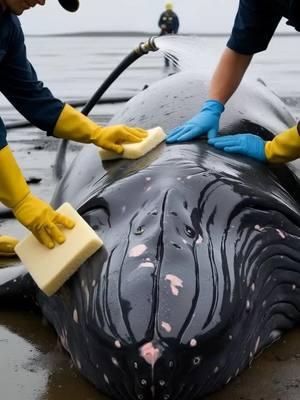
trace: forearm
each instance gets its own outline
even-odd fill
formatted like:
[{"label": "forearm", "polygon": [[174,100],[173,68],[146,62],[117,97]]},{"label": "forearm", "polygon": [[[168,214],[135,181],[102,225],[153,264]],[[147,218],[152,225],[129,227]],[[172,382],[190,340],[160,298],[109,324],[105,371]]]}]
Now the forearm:
[{"label": "forearm", "polygon": [[27,196],[30,191],[25,179],[21,171],[13,154],[8,145],[0,150],[0,168],[1,172],[0,179],[0,201],[5,205],[10,208],[14,208],[17,204]]},{"label": "forearm", "polygon": [[100,126],[84,115],[66,103],[57,121],[53,132],[54,136],[65,139],[72,140],[82,143],[92,143],[97,146],[113,151],[120,154],[124,151],[122,144],[127,143],[138,143],[147,137],[147,133],[144,129],[140,128],[129,127],[124,125],[117,125],[104,127]]},{"label": "forearm", "polygon": [[228,48],[226,48],[213,75],[210,85],[208,96],[209,99],[217,100],[224,104],[228,101],[238,87],[252,59],[253,55],[248,55],[240,54]]},{"label": "forearm", "polygon": [[54,97],[48,88],[44,87],[42,83],[37,80],[35,74],[24,74],[25,77],[20,77],[13,71],[9,74],[7,70],[3,68],[0,68],[0,90],[10,102],[26,119],[39,128],[51,134],[64,105],[60,100]]},{"label": "forearm", "polygon": [[297,125],[283,132],[278,135],[271,141],[267,141],[265,147],[265,152],[268,162],[273,163],[281,163],[291,161],[296,159],[300,157],[300,137],[299,133],[300,127],[300,123],[298,123],[298,130]]},{"label": "forearm", "polygon": [[91,143],[95,137],[96,132],[101,128],[97,124],[77,110],[66,103],[55,125],[53,132],[53,136],[58,138],[69,139],[83,143]]}]

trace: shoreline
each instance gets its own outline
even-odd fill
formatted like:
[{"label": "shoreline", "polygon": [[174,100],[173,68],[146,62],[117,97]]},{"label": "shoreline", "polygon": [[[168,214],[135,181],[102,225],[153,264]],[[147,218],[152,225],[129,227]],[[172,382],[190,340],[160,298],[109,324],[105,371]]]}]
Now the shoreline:
[{"label": "shoreline", "polygon": [[[66,33],[44,34],[26,34],[27,37],[124,37],[122,36],[128,37],[151,36],[158,36],[158,31],[153,32],[141,31],[101,31],[103,32],[91,31],[92,32],[86,31],[88,32],[74,32]],[[230,32],[226,33],[181,33],[180,32],[179,36],[205,37],[228,37],[230,34]],[[300,33],[286,32],[287,33],[281,32],[283,33],[275,33],[273,37],[281,37],[298,36]]]}]

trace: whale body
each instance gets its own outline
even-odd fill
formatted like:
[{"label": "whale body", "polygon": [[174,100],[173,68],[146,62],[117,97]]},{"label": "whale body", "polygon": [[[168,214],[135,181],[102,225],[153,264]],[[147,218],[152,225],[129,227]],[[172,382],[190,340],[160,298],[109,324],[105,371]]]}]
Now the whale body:
[{"label": "whale body", "polygon": [[[4,303],[6,298],[16,301],[25,293],[39,305],[42,312],[54,327],[61,342],[82,374],[102,392],[115,400],[195,400],[220,388],[247,367],[260,352],[300,321],[300,190],[298,169],[294,164],[269,166],[243,156],[226,154],[208,145],[205,137],[192,142],[170,145],[162,144],[140,159],[102,162],[95,146],[84,146],[57,187],[52,202],[54,208],[68,200],[103,239],[104,246],[85,263],[54,296],[48,297],[38,290],[22,267],[4,268],[0,273],[0,297]],[[178,73],[151,86],[128,102],[110,124],[122,123],[147,129],[160,125],[166,132],[193,116],[206,97],[208,77],[193,73]],[[254,132],[266,139],[295,124],[295,120],[278,97],[260,83],[242,85],[231,99],[221,120],[220,133]]]}]

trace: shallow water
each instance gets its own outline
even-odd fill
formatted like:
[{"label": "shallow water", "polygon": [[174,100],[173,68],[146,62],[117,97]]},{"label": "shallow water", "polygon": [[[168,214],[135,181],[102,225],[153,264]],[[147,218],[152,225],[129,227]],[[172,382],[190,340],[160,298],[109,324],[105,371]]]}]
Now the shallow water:
[{"label": "shallow water", "polygon": [[[0,311],[0,399],[17,400],[60,400],[72,397],[75,400],[105,400],[104,396],[100,395],[74,368],[68,356],[59,345],[55,333],[39,314],[32,311],[20,310],[8,310],[3,307]],[[30,37],[27,41],[28,53],[40,77],[52,90],[55,95],[67,101],[88,99],[111,71],[145,37],[50,37]],[[221,391],[208,397],[207,400],[272,400],[276,399],[295,400],[300,396],[300,331],[295,329],[264,353],[252,366]],[[253,79],[260,78],[288,104],[296,116],[300,116],[300,53],[295,51],[298,47],[299,36],[274,38],[268,52],[256,56],[248,74]],[[50,201],[55,185],[52,167],[55,159],[56,139],[47,138],[37,128],[28,128],[9,132],[8,139],[27,178],[35,177],[41,178],[41,182],[31,186],[32,191],[45,199]],[[157,81],[169,73],[163,66],[163,56],[158,53],[152,53],[139,60],[115,82],[107,95],[133,95],[143,89],[144,85]],[[184,69],[196,69],[204,72],[211,71],[226,41],[225,37],[196,38],[196,45],[191,43],[190,37],[181,39],[181,50],[176,51]],[[113,105],[97,106],[90,115],[100,123],[107,122],[122,105]],[[7,102],[4,98],[0,97],[0,112],[6,123],[23,119]],[[21,238],[24,234],[24,229],[13,220],[1,220],[0,225],[1,233],[14,234]],[[176,40],[169,38],[163,45],[167,52],[177,47]],[[74,145],[67,154],[67,163],[71,162],[81,145]],[[194,58],[190,58],[192,44]]]},{"label": "shallow water", "polygon": [[85,379],[81,377],[58,342],[54,331],[39,315],[29,311],[0,311],[0,352],[1,356],[0,371],[1,399],[18,400],[57,400],[71,398],[75,400],[105,400],[106,398],[98,393]]}]

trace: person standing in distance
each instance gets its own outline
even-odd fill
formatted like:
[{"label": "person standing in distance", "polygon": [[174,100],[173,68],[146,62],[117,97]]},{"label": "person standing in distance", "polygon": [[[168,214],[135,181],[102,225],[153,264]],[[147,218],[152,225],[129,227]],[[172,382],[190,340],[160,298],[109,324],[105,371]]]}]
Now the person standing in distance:
[{"label": "person standing in distance", "polygon": [[[165,4],[165,10],[161,15],[159,19],[158,24],[159,28],[161,29],[160,36],[171,34],[177,34],[179,29],[179,19],[177,15],[173,10],[173,4],[169,2]],[[164,59],[165,61],[165,66],[169,68],[169,59],[165,57]]]}]

